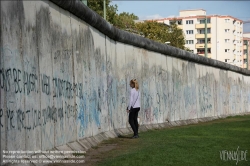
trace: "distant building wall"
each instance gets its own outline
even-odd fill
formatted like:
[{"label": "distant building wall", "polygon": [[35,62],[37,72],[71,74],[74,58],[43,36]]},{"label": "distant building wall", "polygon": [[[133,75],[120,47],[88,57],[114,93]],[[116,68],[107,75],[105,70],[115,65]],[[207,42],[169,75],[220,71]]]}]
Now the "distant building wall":
[{"label": "distant building wall", "polygon": [[207,26],[208,32],[207,30],[208,45],[207,43],[208,52],[207,57],[241,67],[243,67],[242,55],[243,55],[242,51],[243,43],[243,21],[236,18],[230,16],[210,15],[206,15],[206,11],[202,9],[195,10],[183,10],[179,12],[179,17],[159,19],[158,22],[163,22],[166,24],[170,24],[171,21],[176,20],[179,28],[182,29],[185,36],[186,42],[185,47],[187,47],[195,53],[204,56],[206,51],[204,51],[205,47],[205,18],[207,18]]}]

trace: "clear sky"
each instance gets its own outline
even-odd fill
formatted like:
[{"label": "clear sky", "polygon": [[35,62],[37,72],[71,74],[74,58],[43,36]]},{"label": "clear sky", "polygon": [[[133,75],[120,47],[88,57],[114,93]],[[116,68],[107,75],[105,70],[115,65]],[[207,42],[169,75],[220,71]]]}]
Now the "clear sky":
[{"label": "clear sky", "polygon": [[[139,17],[139,19],[151,19],[162,18],[172,16],[178,16],[180,10],[193,9],[203,9],[207,11],[207,15],[215,14],[222,15],[229,15],[237,18],[244,21],[250,20],[250,1],[215,1],[217,0],[211,1],[183,1],[157,0],[159,1],[147,0],[136,1],[128,0],[112,0],[112,4],[117,4],[118,8],[118,13],[125,12],[133,13]],[[246,24],[245,23],[243,28],[244,32],[250,32],[250,23]]]}]

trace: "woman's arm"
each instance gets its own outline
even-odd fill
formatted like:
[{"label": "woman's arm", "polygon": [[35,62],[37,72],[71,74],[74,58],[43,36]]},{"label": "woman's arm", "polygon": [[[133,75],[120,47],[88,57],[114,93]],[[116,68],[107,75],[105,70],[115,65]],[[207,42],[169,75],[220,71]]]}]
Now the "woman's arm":
[{"label": "woman's arm", "polygon": [[130,110],[133,103],[133,89],[131,89],[130,94],[129,104],[127,110]]}]

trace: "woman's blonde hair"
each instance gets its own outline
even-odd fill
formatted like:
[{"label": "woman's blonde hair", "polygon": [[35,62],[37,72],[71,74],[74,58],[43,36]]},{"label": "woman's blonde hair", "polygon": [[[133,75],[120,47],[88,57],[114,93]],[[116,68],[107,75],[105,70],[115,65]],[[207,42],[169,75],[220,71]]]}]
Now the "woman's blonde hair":
[{"label": "woman's blonde hair", "polygon": [[134,85],[135,89],[138,90],[139,89],[139,85],[136,79],[133,79],[129,82]]}]

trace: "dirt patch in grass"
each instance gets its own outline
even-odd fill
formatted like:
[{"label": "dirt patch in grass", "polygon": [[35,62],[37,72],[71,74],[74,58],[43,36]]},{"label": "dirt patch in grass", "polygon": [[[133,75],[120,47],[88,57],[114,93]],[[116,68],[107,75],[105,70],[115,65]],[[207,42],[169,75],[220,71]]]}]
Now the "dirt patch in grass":
[{"label": "dirt patch in grass", "polygon": [[[86,152],[85,157],[84,159],[85,163],[77,164],[78,163],[66,164],[57,163],[55,164],[49,164],[49,166],[93,166],[97,165],[99,162],[107,158],[115,157],[116,156],[122,152],[125,152],[132,148],[131,147],[131,146],[135,148],[137,147],[132,145],[136,145],[138,143],[138,139],[131,139],[132,135],[121,135],[120,137],[112,139],[106,140],[97,145],[98,146],[93,147],[87,151]],[[128,144],[130,148],[128,150]]]}]

